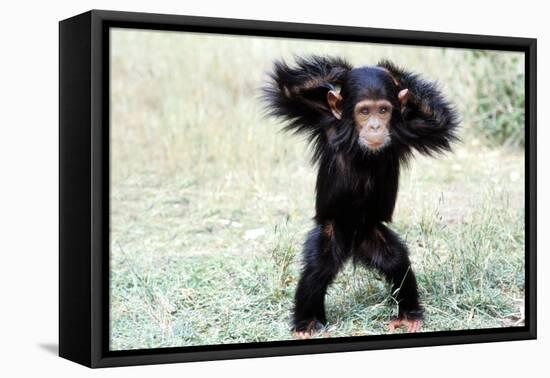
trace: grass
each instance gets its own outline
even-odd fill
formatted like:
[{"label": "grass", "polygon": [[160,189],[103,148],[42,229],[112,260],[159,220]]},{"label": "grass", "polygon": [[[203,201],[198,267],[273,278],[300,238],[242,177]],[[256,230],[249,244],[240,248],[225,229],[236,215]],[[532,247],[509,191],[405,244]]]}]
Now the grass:
[{"label": "grass", "polygon": [[[344,55],[357,64],[369,64],[385,57],[440,81],[462,114],[461,142],[452,153],[435,160],[419,156],[402,175],[399,197],[392,226],[407,240],[427,313],[424,331],[485,328],[522,325],[524,289],[524,155],[519,143],[498,144],[479,133],[492,120],[475,112],[482,98],[502,98],[501,103],[514,104],[517,93],[496,92],[503,86],[483,84],[482,93],[474,83],[485,74],[494,53],[489,51],[473,59],[467,50],[278,40],[266,38],[251,39],[161,32],[119,31],[112,34],[111,188],[111,346],[112,350],[247,342],[290,339],[289,318],[299,270],[301,243],[312,224],[315,176],[305,141],[279,132],[281,125],[263,115],[256,95],[273,59],[311,52]],[[387,322],[396,309],[388,285],[373,272],[349,265],[330,288],[327,298],[328,328],[317,337],[360,335],[387,333]],[[510,53],[510,64],[497,65],[498,77],[516,77],[518,54]],[[521,118],[510,118],[516,129]]]},{"label": "grass", "polygon": [[[511,56],[505,53],[490,53],[486,51],[477,51],[469,56],[470,63],[475,67],[479,77],[484,78],[476,86],[476,104],[471,109],[473,118],[477,120],[474,124],[474,129],[478,135],[494,145],[524,146],[525,142],[524,124],[525,122],[524,61],[523,57],[515,55]],[[497,71],[494,67],[500,67]]]}]

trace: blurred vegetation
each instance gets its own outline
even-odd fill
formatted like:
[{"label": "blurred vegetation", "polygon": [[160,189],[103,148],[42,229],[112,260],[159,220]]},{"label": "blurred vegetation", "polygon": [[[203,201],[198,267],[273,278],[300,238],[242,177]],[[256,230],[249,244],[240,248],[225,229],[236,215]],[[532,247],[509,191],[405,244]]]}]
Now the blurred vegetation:
[{"label": "blurred vegetation", "polygon": [[506,53],[491,52],[480,50],[473,50],[467,56],[467,62],[471,65],[477,79],[475,84],[476,90],[474,99],[469,115],[472,119],[473,126],[478,135],[483,136],[489,145],[503,145],[517,147],[523,147],[525,142],[525,132],[524,128],[525,120],[525,86],[524,61],[523,56]]},{"label": "blurred vegetation", "polygon": [[[344,56],[356,65],[374,64],[384,58],[439,82],[444,93],[455,103],[462,119],[460,134],[462,142],[455,145],[454,152],[433,160],[419,156],[402,174],[400,191],[392,226],[407,240],[427,314],[425,330],[430,331],[523,325],[524,253],[523,56],[518,53],[335,42],[238,37],[187,33],[117,30],[111,34],[111,349],[127,349],[288,339],[292,298],[298,275],[301,244],[313,221],[315,173],[309,162],[310,153],[304,140],[281,132],[281,124],[263,114],[258,92],[274,60],[313,53]],[[387,322],[395,307],[386,284],[372,272],[348,266],[330,289],[326,303],[330,325],[321,337],[388,333]]]}]

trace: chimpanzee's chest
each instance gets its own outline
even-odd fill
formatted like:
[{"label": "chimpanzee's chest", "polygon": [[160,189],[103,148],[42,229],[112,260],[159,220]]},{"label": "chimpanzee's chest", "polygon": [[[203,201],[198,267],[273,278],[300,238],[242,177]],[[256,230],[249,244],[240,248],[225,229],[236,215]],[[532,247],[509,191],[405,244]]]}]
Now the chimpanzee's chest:
[{"label": "chimpanzee's chest", "polygon": [[332,171],[330,175],[322,175],[318,176],[317,195],[317,214],[319,218],[332,219],[349,224],[377,223],[383,221],[390,221],[394,210],[397,193],[399,171],[397,166],[379,163],[368,165],[355,165],[351,164],[343,169]]},{"label": "chimpanzee's chest", "polygon": [[349,200],[350,210],[360,216],[373,218],[374,221],[383,220],[389,220],[387,216],[391,217],[395,204],[397,192],[397,179],[396,172],[390,170],[386,172],[376,171],[364,172],[366,171],[358,172],[351,184],[346,191],[347,193],[346,198]]}]

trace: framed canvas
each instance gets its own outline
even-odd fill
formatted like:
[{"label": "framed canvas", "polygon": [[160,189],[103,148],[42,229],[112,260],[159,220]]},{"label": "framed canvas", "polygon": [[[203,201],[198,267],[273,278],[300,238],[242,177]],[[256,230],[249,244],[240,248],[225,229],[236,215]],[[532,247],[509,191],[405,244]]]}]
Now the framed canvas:
[{"label": "framed canvas", "polygon": [[536,337],[536,39],[180,16],[94,10],[59,22],[60,148],[59,355],[88,367],[98,367],[532,339]]}]

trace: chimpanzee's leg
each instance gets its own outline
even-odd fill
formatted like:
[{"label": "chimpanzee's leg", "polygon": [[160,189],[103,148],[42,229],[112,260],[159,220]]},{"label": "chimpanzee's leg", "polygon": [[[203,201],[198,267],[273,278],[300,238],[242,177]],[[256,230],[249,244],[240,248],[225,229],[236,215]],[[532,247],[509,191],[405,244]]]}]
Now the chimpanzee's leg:
[{"label": "chimpanzee's leg", "polygon": [[296,337],[307,337],[324,326],[326,322],[325,308],[324,304],[327,289],[341,268],[347,258],[346,251],[337,243],[336,231],[332,222],[322,225],[318,225],[310,231],[304,244],[303,259],[303,268],[296,292],[293,320],[293,329]]},{"label": "chimpanzee's leg", "polygon": [[419,302],[417,284],[415,275],[412,269],[408,254],[408,250],[404,242],[400,239],[398,235],[383,224],[379,224],[368,231],[359,251],[362,260],[367,262],[367,264],[379,270],[392,285],[392,294],[398,303],[398,317],[390,322],[390,330],[402,326],[406,326],[409,332],[415,332],[419,330],[422,324],[423,314],[423,310]]}]

